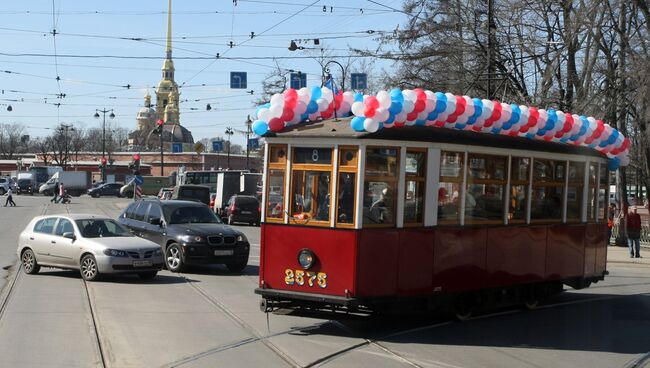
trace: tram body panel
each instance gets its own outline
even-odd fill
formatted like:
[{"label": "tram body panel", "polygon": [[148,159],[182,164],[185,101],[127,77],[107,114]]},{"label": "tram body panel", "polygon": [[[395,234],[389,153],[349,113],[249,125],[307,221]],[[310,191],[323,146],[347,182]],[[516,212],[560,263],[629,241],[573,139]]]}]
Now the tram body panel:
[{"label": "tram body panel", "polygon": [[584,240],[585,232],[585,225],[574,225],[558,224],[558,225],[548,225],[547,246],[546,271],[546,279],[551,280],[564,279],[583,276],[584,272],[585,250]]},{"label": "tram body panel", "polygon": [[596,266],[596,262],[597,254],[599,246],[599,228],[587,225],[585,226],[584,241],[585,246],[584,261],[584,265],[583,276],[592,276],[595,272]]},{"label": "tram body panel", "polygon": [[[328,228],[323,228],[269,224],[262,224],[263,239],[265,243],[262,250],[263,267],[260,271],[260,287],[271,289],[339,296],[346,296],[346,289],[350,294],[355,290],[357,237],[356,231],[350,230],[336,230]],[[304,248],[308,248],[316,254],[317,260],[313,267],[307,270],[302,269],[297,258],[299,252]],[[313,275],[310,281],[309,275]]]},{"label": "tram body panel", "polygon": [[430,228],[404,228],[400,234],[399,243],[398,278],[398,293],[403,296],[425,295],[433,292],[433,273],[434,243],[435,237],[434,230]]},{"label": "tram body panel", "polygon": [[498,227],[488,228],[487,253],[487,266],[492,286],[500,286],[512,284],[539,282],[544,280],[545,275],[546,241],[547,232],[545,226],[515,226],[511,227]]},{"label": "tram body panel", "polygon": [[436,229],[435,233],[433,269],[433,277],[434,289],[443,292],[453,292],[480,289],[489,286],[489,277],[486,266],[487,244],[487,228],[468,228],[450,227]]},{"label": "tram body panel", "polygon": [[606,224],[603,223],[599,224],[587,224],[587,230],[585,233],[585,242],[596,247],[595,267],[592,273],[590,274],[585,273],[586,276],[602,275],[606,271],[607,253],[607,246],[609,241],[608,237]]},{"label": "tram body panel", "polygon": [[397,267],[400,253],[399,248],[400,229],[365,229],[359,231],[357,274],[358,281],[357,286],[357,296],[361,297],[384,296],[390,296],[397,295],[398,283],[398,276]]}]

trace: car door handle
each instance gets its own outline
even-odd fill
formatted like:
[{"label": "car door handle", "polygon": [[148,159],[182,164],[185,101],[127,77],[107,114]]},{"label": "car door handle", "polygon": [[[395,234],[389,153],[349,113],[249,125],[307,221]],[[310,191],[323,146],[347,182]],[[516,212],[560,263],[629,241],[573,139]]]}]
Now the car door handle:
[{"label": "car door handle", "polygon": [[55,244],[57,242],[55,240],[51,240],[51,243]]},{"label": "car door handle", "polygon": [[30,240],[34,240],[34,237],[29,237]]}]

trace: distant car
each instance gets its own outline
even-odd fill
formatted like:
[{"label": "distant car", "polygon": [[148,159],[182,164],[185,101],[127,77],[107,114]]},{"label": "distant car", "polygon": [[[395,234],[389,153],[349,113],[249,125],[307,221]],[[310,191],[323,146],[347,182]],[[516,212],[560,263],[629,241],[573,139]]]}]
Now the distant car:
[{"label": "distant car", "polygon": [[231,272],[241,272],[247,265],[250,249],[250,245],[244,234],[224,224],[208,206],[201,203],[189,201],[173,200],[143,199],[130,204],[118,218],[119,222],[129,228],[134,234],[155,242],[163,247],[166,266],[171,272],[181,272],[187,264],[225,264]]},{"label": "distant car", "polygon": [[4,195],[9,189],[10,188],[14,189],[15,188],[15,184],[13,182],[10,178],[0,178],[0,195]]},{"label": "distant car", "polygon": [[196,185],[181,185],[174,187],[171,198],[171,199],[178,200],[188,200],[195,201],[203,203],[207,206],[210,202],[210,188],[206,186]]},{"label": "distant car", "polygon": [[17,194],[28,194],[33,195],[34,185],[33,181],[30,179],[18,179],[16,187],[16,190]]},{"label": "distant car", "polygon": [[244,222],[252,225],[259,224],[261,216],[260,207],[260,203],[255,196],[237,195],[233,195],[229,200],[226,207],[226,215],[228,224],[232,225],[236,222]]},{"label": "distant car", "polygon": [[36,274],[42,266],[79,270],[83,279],[89,281],[96,280],[102,273],[135,273],[145,279],[154,278],[163,265],[163,254],[160,246],[150,241],[132,235],[129,230],[116,221],[100,215],[71,214],[73,215],[42,216],[34,217],[20,235],[17,253],[26,274]]},{"label": "distant car", "polygon": [[173,192],[173,188],[161,188],[158,193],[157,196],[159,199],[171,199],[171,196]]},{"label": "distant car", "polygon": [[103,184],[95,188],[88,189],[88,195],[94,198],[97,198],[103,196],[114,196],[121,197],[120,190],[123,184],[115,183],[106,183],[108,184]]}]

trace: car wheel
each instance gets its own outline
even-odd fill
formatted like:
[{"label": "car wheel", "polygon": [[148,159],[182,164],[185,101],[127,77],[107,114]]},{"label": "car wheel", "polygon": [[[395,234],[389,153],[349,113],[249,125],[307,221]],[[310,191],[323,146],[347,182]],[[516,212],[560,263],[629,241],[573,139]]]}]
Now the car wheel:
[{"label": "car wheel", "polygon": [[35,255],[31,249],[27,249],[23,252],[21,260],[25,274],[35,274],[39,272],[40,268],[36,260]]},{"label": "car wheel", "polygon": [[0,188],[0,195],[4,195],[5,193],[5,189],[4,188]]},{"label": "car wheel", "polygon": [[229,215],[228,218],[227,223],[228,221],[228,225],[233,225],[234,223],[233,215]]},{"label": "car wheel", "polygon": [[98,198],[101,196],[97,193],[94,193],[90,195],[92,196],[90,197],[94,198]]},{"label": "car wheel", "polygon": [[142,272],[138,273],[138,276],[143,279],[152,279],[156,276],[158,271],[150,271],[146,272]]},{"label": "car wheel", "polygon": [[181,272],[183,268],[183,265],[181,257],[181,250],[179,245],[175,243],[171,243],[167,248],[165,252],[165,262],[167,267],[169,271],[174,272]]},{"label": "car wheel", "polygon": [[94,281],[99,277],[99,273],[96,260],[93,255],[87,254],[81,259],[81,263],[80,272],[83,279],[87,281]]},{"label": "car wheel", "polygon": [[246,268],[248,261],[248,257],[245,258],[245,259],[226,263],[226,266],[230,272],[236,273],[240,273]]}]

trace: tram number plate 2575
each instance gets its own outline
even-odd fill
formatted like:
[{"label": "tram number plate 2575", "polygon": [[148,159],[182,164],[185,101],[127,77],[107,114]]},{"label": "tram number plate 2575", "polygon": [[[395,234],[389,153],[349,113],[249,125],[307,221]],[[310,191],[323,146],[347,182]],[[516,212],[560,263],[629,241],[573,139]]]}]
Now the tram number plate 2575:
[{"label": "tram number plate 2575", "polygon": [[323,272],[316,272],[300,270],[285,269],[285,284],[289,285],[293,285],[306,286],[312,287],[316,285],[321,288],[327,288],[327,279],[328,275]]}]

